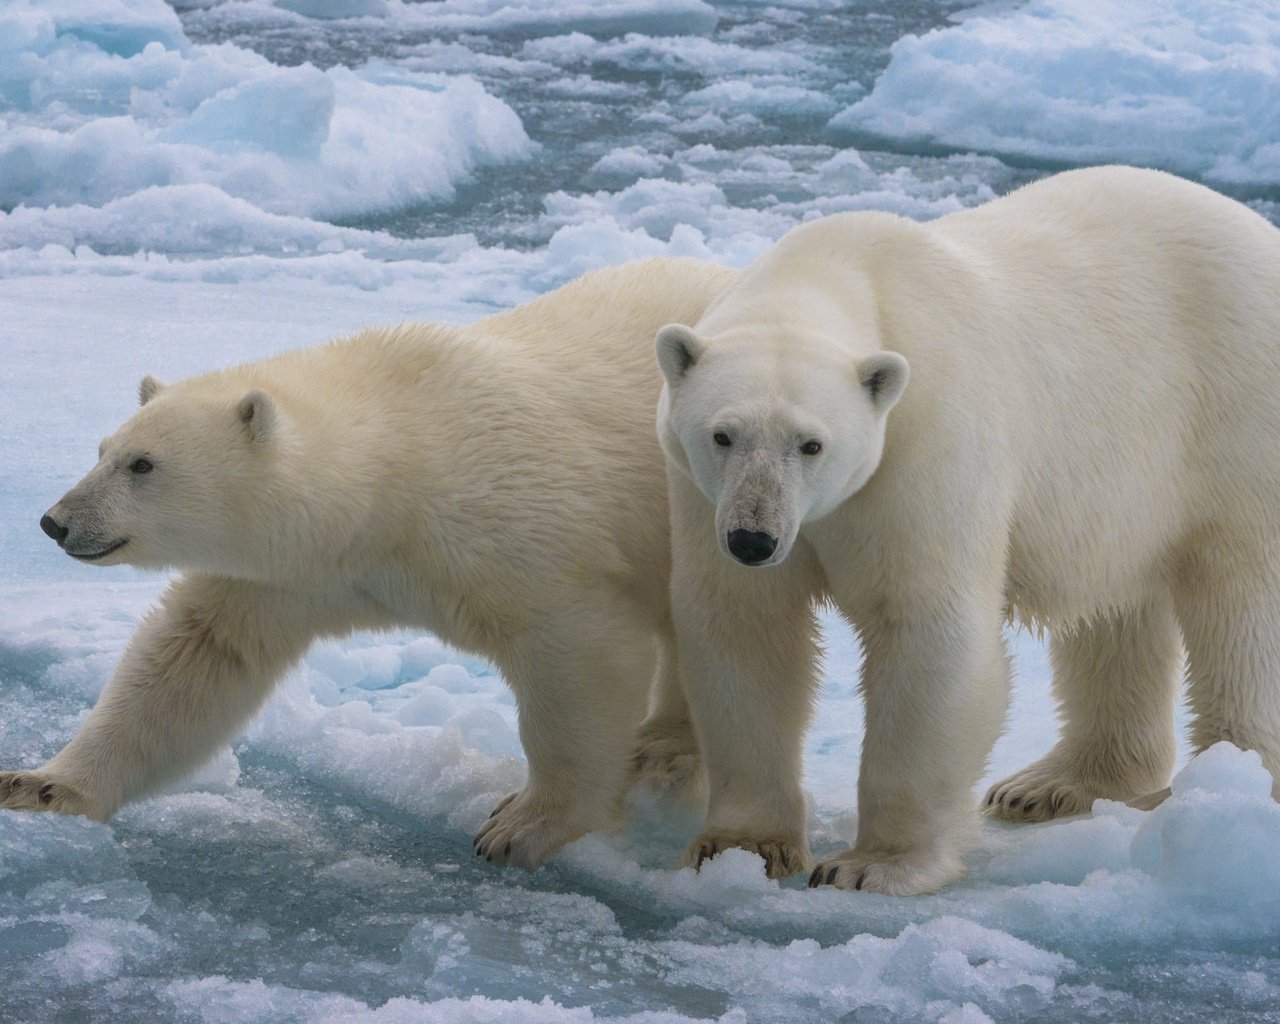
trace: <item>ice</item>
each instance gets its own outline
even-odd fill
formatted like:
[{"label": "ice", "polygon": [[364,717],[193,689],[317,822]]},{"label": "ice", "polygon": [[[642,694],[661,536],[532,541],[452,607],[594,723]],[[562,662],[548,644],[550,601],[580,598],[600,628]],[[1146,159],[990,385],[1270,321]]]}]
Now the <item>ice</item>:
[{"label": "ice", "polygon": [[306,17],[314,18],[337,19],[364,18],[368,17],[379,18],[387,17],[389,13],[387,0],[276,0],[276,6]]},{"label": "ice", "polygon": [[[38,4],[25,0],[14,0],[0,15],[0,45],[18,52],[27,51],[34,42],[43,49],[56,37],[61,40],[90,44],[92,48],[115,57],[130,58],[142,53],[152,44],[158,44],[168,50],[183,50],[187,44],[179,19],[171,7],[153,0],[109,0],[105,3],[94,3],[87,0],[43,0]],[[79,54],[80,60],[97,61],[82,47]]]},{"label": "ice", "polygon": [[394,237],[386,232],[342,227],[309,218],[269,213],[208,183],[147,188],[97,206],[83,204],[45,207],[20,207],[7,214],[0,211],[0,248],[40,250],[49,245],[72,251],[82,246],[99,253],[163,252],[169,255],[217,257],[230,253],[260,253],[289,256],[355,251],[381,259],[438,259],[460,254],[470,246],[466,237],[415,240]]},{"label": "ice", "polygon": [[387,0],[394,16],[439,32],[534,33],[575,31],[601,35],[620,34],[625,31],[677,36],[708,34],[715,28],[717,17],[714,8],[700,0],[555,0],[446,0],[428,5],[406,3],[401,0]]},{"label": "ice", "polygon": [[595,162],[588,173],[588,178],[598,184],[630,184],[641,178],[660,177],[670,164],[670,160],[647,153],[642,147],[630,146],[612,150]]},{"label": "ice", "polygon": [[148,188],[205,183],[272,213],[329,218],[451,198],[457,185],[479,166],[523,159],[534,151],[515,114],[471,80],[400,72],[393,77],[375,64],[355,72],[340,68],[323,72],[310,67],[279,69],[266,66],[246,80],[208,95],[181,117],[170,107],[164,125],[130,114],[94,120],[67,132],[36,126],[12,128],[0,141],[0,202],[3,206],[99,205]]},{"label": "ice", "polygon": [[[859,209],[883,209],[927,220],[993,195],[982,171],[989,166],[977,158],[959,158],[932,166],[929,180],[903,168],[884,174],[873,171],[855,150],[787,149],[783,158],[775,147],[729,150],[701,144],[678,150],[661,167],[682,180],[646,176],[616,191],[603,190],[573,194],[554,192],[544,197],[539,229],[550,236],[549,253],[554,257],[570,245],[596,260],[595,252],[610,253],[601,263],[660,254],[709,257],[735,266],[747,263],[798,222],[820,215]],[[590,172],[594,178],[616,175],[614,183],[626,180],[637,165],[634,153],[615,151],[600,159]],[[758,208],[730,200],[728,188],[738,195],[764,193]],[[804,196],[788,202],[768,189]]]},{"label": "ice", "polygon": [[696,110],[719,111],[732,110],[738,117],[744,114],[769,115],[800,119],[819,119],[834,112],[837,105],[830,97],[817,91],[786,83],[763,84],[745,81],[727,81],[685,94],[683,103]]},{"label": "ice", "polygon": [[1272,798],[1273,781],[1255,751],[1242,752],[1225,741],[1212,747],[1192,762],[1173,781],[1173,796],[1144,819],[1133,841],[1133,863],[1169,889],[1179,892],[1205,913],[1242,930],[1267,926],[1280,908],[1280,806]]},{"label": "ice", "polygon": [[713,77],[753,75],[778,76],[805,72],[811,65],[803,54],[773,47],[765,51],[690,35],[655,36],[631,32],[619,39],[601,41],[580,31],[562,35],[547,36],[526,42],[519,51],[523,57],[568,66],[610,64],[634,72],[681,72]]},{"label": "ice", "polygon": [[386,19],[396,30],[415,30],[450,35],[466,33],[532,35],[578,32],[596,35],[619,35],[629,31],[672,36],[709,34],[717,24],[716,10],[701,0],[570,0],[440,0],[426,4],[403,0],[276,0],[275,4],[260,0],[242,0],[224,5],[210,4],[211,10],[199,13],[193,20],[201,24],[244,27],[288,24],[288,17],[335,19]]},{"label": "ice", "polygon": [[279,67],[252,53],[229,46],[191,46],[171,10],[162,0],[118,0],[96,7],[59,4],[37,8],[22,1],[0,16],[0,38],[17,39],[23,59],[6,62],[0,77],[13,119],[0,136],[0,208],[84,205],[96,207],[157,188],[206,185],[270,213],[326,219],[446,200],[479,168],[524,160],[536,151],[515,113],[471,78],[419,73],[373,61],[356,68]]},{"label": "ice", "polygon": [[988,15],[967,17],[958,24],[919,36],[907,36],[894,44],[891,61],[869,95],[834,118],[830,126],[846,137],[882,136],[910,144],[970,149],[1021,158],[1081,164],[1114,161],[1156,166],[1228,185],[1275,185],[1280,179],[1280,10],[1266,0],[1033,0],[1022,6],[997,5]]},{"label": "ice", "polygon": [[741,942],[709,952],[704,945],[673,944],[673,953],[685,962],[675,976],[746,992],[756,1013],[783,1015],[806,1009],[814,1019],[837,1019],[854,1012],[869,1021],[877,1011],[885,1019],[943,1020],[949,1015],[1007,1011],[1024,1014],[1043,1010],[1051,1000],[1059,975],[1072,964],[1065,958],[965,920],[943,916],[922,925],[909,925],[893,939],[861,934],[842,944],[824,947],[812,939],[797,939],[779,950],[761,942]]}]

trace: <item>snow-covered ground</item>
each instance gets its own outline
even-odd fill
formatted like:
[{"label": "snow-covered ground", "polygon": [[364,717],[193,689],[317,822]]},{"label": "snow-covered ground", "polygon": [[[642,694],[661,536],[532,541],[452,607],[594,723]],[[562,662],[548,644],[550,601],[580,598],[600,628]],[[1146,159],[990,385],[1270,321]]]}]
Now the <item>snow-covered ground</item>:
[{"label": "snow-covered ground", "polygon": [[[842,209],[880,208],[927,219],[987,199],[1063,164],[1119,159],[1168,167],[1218,185],[1273,216],[1280,189],[1280,12],[1261,0],[1037,0],[972,7],[961,0],[733,0],[439,0],[182,0],[10,0],[0,8],[0,766],[37,765],[73,733],[163,579],[73,564],[39,533],[38,516],[94,462],[97,440],[130,412],[142,374],[173,378],[375,324],[415,318],[462,321],[520,302],[594,267],[658,252],[744,263],[797,221]],[[583,839],[534,875],[501,872],[471,858],[470,833],[524,772],[510,693],[490,667],[418,633],[358,637],[315,648],[243,737],[178,792],[127,809],[108,825],[0,811],[0,1021],[277,1022],[649,1021],[1280,1021],[1280,812],[1255,757],[1219,747],[1180,774],[1173,799],[1150,815],[1102,804],[1088,817],[1033,828],[987,825],[969,877],[936,897],[897,899],[765,881],[756,858],[731,852],[695,874],[671,868],[697,817],[639,793],[627,832]],[[847,628],[828,616],[825,682],[805,761],[816,851],[847,846],[856,828],[856,767],[861,734],[857,647]],[[1019,768],[1054,742],[1046,656],[1033,637],[1017,634],[1015,703],[988,778]]]}]

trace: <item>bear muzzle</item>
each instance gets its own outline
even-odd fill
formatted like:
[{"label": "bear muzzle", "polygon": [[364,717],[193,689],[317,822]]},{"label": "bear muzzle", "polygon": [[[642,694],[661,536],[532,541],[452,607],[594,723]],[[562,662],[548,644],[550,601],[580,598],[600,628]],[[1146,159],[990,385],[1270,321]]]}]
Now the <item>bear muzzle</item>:
[{"label": "bear muzzle", "polygon": [[69,533],[69,529],[59,523],[49,514],[45,514],[40,521],[40,527],[49,537],[58,543],[60,547],[63,545]]},{"label": "bear muzzle", "polygon": [[127,537],[106,541],[91,535],[86,538],[84,530],[77,530],[76,536],[72,538],[72,528],[59,521],[53,514],[60,506],[56,506],[41,518],[40,526],[44,533],[52,539],[69,555],[81,561],[98,561],[117,551],[127,543]]},{"label": "bear muzzle", "polygon": [[778,540],[769,533],[736,529],[727,534],[727,545],[731,554],[741,563],[754,566],[767,561],[777,548]]}]

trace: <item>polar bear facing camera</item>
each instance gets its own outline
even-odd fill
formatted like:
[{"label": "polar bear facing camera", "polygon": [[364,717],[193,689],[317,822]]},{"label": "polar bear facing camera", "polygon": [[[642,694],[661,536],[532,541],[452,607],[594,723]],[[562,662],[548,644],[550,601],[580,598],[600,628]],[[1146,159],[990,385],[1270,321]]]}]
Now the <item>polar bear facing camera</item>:
[{"label": "polar bear facing camera", "polygon": [[1004,720],[1010,677],[1001,628],[1009,616],[1048,628],[1062,736],[1047,756],[992,788],[985,805],[998,818],[1035,821],[1088,810],[1095,798],[1157,802],[1174,766],[1174,710],[1185,643],[1194,750],[1225,740],[1258,751],[1275,779],[1280,778],[1280,230],[1240,204],[1164,173],[1113,167],[1062,173],[981,207],[922,224],[875,212],[833,216],[792,230],[695,323],[664,327],[656,347],[665,379],[658,429],[670,465],[674,560],[673,596],[682,671],[712,795],[704,830],[685,855],[691,864],[732,845],[761,851],[773,876],[809,867],[800,779],[801,740],[815,688],[815,599],[832,600],[862,639],[866,727],[859,780],[857,845],[813,869],[811,883],[900,894],[931,891],[958,876],[977,821],[971,793]]},{"label": "polar bear facing camera", "polygon": [[577,836],[612,823],[631,776],[641,720],[640,768],[674,777],[696,771],[696,750],[675,675],[667,582],[670,553],[663,458],[653,433],[652,409],[662,382],[650,349],[653,333],[673,317],[696,320],[734,273],[691,260],[655,260],[597,272],[522,307],[461,328],[414,325],[382,329],[168,385],[145,378],[138,412],[102,443],[98,465],[50,510],[41,524],[68,554],[83,561],[185,570],[142,622],[93,712],[65,749],[36,771],[0,773],[0,806],[82,813],[101,819],[200,764],[238,730],[315,638],[396,626],[424,628],[497,664],[517,696],[520,733],[529,762],[528,785],[501,804],[477,837],[477,852],[496,862],[531,867]]}]

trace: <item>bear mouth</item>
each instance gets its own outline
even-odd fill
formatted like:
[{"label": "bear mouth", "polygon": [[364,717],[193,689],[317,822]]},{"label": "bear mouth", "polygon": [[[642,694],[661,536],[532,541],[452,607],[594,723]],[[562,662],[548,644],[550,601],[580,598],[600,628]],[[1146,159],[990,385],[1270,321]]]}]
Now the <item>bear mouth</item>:
[{"label": "bear mouth", "polygon": [[103,549],[96,552],[84,553],[72,551],[67,551],[67,553],[78,560],[85,561],[96,561],[102,559],[121,548],[128,542],[126,538],[117,541]]}]

